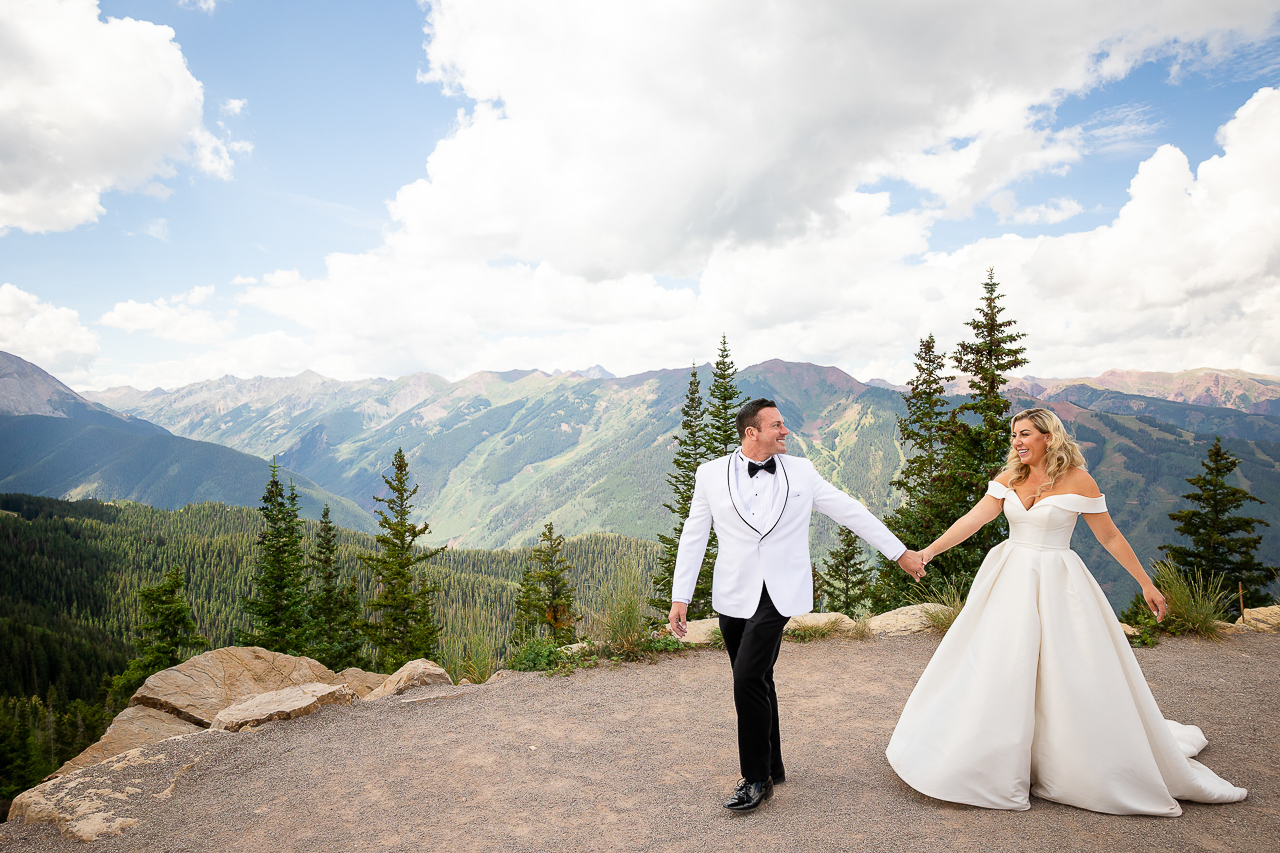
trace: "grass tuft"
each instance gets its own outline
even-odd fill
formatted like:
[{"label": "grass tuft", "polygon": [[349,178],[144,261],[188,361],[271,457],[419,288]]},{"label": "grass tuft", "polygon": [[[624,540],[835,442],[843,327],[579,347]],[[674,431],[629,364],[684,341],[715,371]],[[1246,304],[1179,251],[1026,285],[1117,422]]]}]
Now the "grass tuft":
[{"label": "grass tuft", "polygon": [[912,604],[923,605],[922,612],[932,628],[944,634],[948,631],[963,608],[966,596],[964,591],[951,580],[945,580],[940,583],[936,582],[922,591],[914,592],[908,599]]},{"label": "grass tuft", "polygon": [[1189,634],[1216,642],[1223,639],[1224,633],[1221,623],[1227,619],[1227,594],[1222,576],[1206,576],[1198,570],[1183,570],[1168,561],[1158,561],[1152,564],[1155,571],[1154,583],[1167,599],[1168,611],[1160,627],[1170,634]]}]

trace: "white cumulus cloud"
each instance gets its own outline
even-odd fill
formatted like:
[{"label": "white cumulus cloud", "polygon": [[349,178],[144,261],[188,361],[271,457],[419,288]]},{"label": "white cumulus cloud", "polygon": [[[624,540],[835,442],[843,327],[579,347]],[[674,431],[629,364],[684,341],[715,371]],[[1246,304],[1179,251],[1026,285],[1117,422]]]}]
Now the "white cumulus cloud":
[{"label": "white cumulus cloud", "polygon": [[[916,340],[928,333],[960,338],[989,265],[1005,283],[1012,314],[1033,333],[1033,373],[1079,375],[1097,366],[1186,367],[1187,359],[1280,372],[1280,357],[1261,330],[1276,298],[1270,258],[1280,257],[1274,145],[1263,144],[1277,106],[1264,89],[1221,131],[1226,153],[1192,171],[1179,151],[1165,147],[1141,166],[1122,214],[1107,227],[1059,237],[985,239],[952,254],[929,253],[930,232],[942,218],[963,218],[982,204],[1020,223],[1061,224],[1080,210],[1069,196],[1021,206],[1010,188],[1033,174],[1063,174],[1088,153],[1160,131],[1139,106],[1096,117],[1077,127],[1056,127],[1052,113],[1063,100],[1124,76],[1138,64],[1173,54],[1184,65],[1213,63],[1273,32],[1275,3],[1252,0],[1118,4],[1113,2],[885,4],[738,2],[437,2],[429,4],[426,82],[474,101],[431,154],[424,177],[400,189],[390,207],[395,225],[373,252],[329,255],[322,277],[281,269],[244,284],[235,301],[297,325],[290,333],[225,343],[195,361],[165,365],[168,375],[232,372],[280,374],[308,367],[339,377],[428,370],[456,378],[479,368],[605,366],[617,374],[707,360],[724,332],[740,365],[776,357],[839,365],[863,377],[906,378]],[[924,192],[924,204],[905,211],[885,188],[900,181]]]},{"label": "white cumulus cloud", "polygon": [[19,356],[68,381],[84,376],[100,349],[97,335],[81,324],[76,310],[51,305],[9,283],[0,284],[0,350]]},{"label": "white cumulus cloud", "polygon": [[232,322],[217,319],[211,312],[190,307],[205,301],[214,291],[214,286],[202,286],[167,299],[161,298],[144,304],[133,300],[116,303],[114,307],[99,318],[98,323],[129,332],[148,332],[160,339],[191,344],[211,344],[224,340],[234,329]]},{"label": "white cumulus cloud", "polygon": [[104,211],[100,196],[111,190],[142,189],[150,194],[167,195],[167,189],[152,179],[173,177],[175,163],[191,160],[202,171],[220,178],[230,177],[233,154],[243,147],[237,141],[214,136],[202,123],[203,87],[190,73],[171,28],[129,18],[102,20],[96,0],[8,0],[0,5],[0,230],[15,227],[31,232],[62,231],[97,219]]}]

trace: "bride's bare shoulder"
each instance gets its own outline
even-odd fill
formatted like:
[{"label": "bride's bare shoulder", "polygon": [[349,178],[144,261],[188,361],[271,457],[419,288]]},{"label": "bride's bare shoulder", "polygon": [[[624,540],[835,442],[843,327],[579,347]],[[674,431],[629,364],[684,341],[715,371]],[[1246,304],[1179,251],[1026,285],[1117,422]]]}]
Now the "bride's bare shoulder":
[{"label": "bride's bare shoulder", "polygon": [[1073,467],[1059,477],[1054,491],[1067,492],[1093,498],[1101,496],[1101,492],[1094,479],[1085,469],[1078,467]]},{"label": "bride's bare shoulder", "polygon": [[994,478],[994,482],[996,482],[1003,486],[1008,487],[1014,475],[1014,473],[1010,471],[1003,471]]}]

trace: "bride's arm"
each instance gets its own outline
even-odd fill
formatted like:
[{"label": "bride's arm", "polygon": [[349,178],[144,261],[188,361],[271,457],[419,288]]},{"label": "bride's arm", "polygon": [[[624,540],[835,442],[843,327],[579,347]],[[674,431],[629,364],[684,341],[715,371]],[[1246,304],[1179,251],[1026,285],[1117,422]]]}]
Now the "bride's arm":
[{"label": "bride's arm", "polygon": [[1142,567],[1134,551],[1107,512],[1085,513],[1083,516],[1097,539],[1104,547],[1140,585],[1144,598],[1159,622],[1164,618],[1167,608],[1166,601]]},{"label": "bride's arm", "polygon": [[971,510],[951,525],[949,529],[920,553],[926,563],[933,558],[966,540],[983,526],[997,517],[1003,509],[1002,501],[986,494]]}]

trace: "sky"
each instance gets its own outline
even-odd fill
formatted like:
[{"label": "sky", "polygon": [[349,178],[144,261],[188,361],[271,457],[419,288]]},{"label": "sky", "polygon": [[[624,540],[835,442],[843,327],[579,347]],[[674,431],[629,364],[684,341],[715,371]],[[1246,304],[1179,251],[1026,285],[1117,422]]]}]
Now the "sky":
[{"label": "sky", "polygon": [[1079,378],[1114,368],[1173,371],[1209,366],[1280,376],[1280,57],[1280,3],[1251,0],[988,2],[690,2],[319,0],[8,0],[0,6],[0,349],[30,360],[77,389],[174,387],[223,376],[291,376],[308,369],[343,380],[427,371],[455,380],[480,370],[574,370],[598,364],[618,375],[709,362],[724,334],[740,367],[773,358],[836,366],[860,379],[910,380],[918,341],[931,333],[945,351],[966,336],[990,268],[1027,348],[1026,375]]}]

